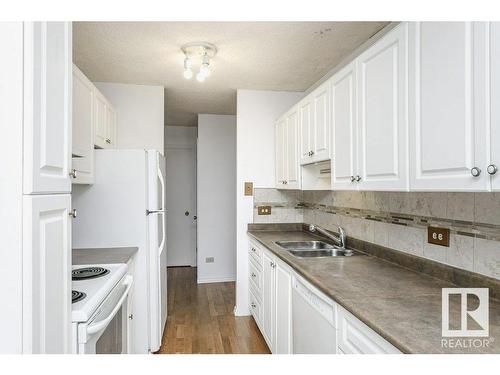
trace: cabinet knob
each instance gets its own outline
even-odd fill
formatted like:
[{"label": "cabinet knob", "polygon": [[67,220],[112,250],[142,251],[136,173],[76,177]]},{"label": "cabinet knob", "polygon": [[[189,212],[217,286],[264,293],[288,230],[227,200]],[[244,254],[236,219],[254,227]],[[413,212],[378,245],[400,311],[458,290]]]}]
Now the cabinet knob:
[{"label": "cabinet knob", "polygon": [[286,185],[288,182],[289,181],[286,181],[282,182]]},{"label": "cabinet knob", "polygon": [[310,152],[312,157],[314,155],[314,151],[313,151]]},{"label": "cabinet knob", "polygon": [[251,275],[254,279],[256,276],[256,274],[252,272]]},{"label": "cabinet knob", "polygon": [[131,320],[133,320],[133,314],[131,314],[127,317]]},{"label": "cabinet knob", "polygon": [[490,164],[489,166],[488,164],[487,170],[488,174],[493,175],[497,173],[498,169],[498,167],[494,164]]},{"label": "cabinet knob", "polygon": [[256,304],[253,302],[252,301],[251,306],[252,308],[256,308]]},{"label": "cabinet knob", "polygon": [[355,181],[355,177],[353,176],[350,177],[351,182],[354,182]]},{"label": "cabinet knob", "polygon": [[361,176],[357,175],[355,179],[356,182],[360,182],[361,180]]},{"label": "cabinet knob", "polygon": [[472,169],[471,167],[471,174],[473,177],[477,177],[480,176],[481,172],[481,169],[477,167],[473,167]]},{"label": "cabinet knob", "polygon": [[73,218],[76,218],[77,216],[77,211],[76,209],[72,209],[69,213],[69,216]]},{"label": "cabinet knob", "polygon": [[253,247],[250,249],[254,252],[256,252],[256,249]]},{"label": "cabinet knob", "polygon": [[75,178],[77,177],[77,173],[76,169],[71,169],[71,172],[69,174],[70,177]]},{"label": "cabinet knob", "polygon": [[110,139],[106,139],[106,143],[111,144],[111,140]]}]

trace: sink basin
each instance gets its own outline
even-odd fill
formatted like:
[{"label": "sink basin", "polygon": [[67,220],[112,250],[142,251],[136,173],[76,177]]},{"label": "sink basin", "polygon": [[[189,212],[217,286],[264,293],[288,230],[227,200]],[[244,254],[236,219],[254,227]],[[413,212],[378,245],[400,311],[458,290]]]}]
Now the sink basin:
[{"label": "sink basin", "polygon": [[335,257],[347,257],[360,254],[352,250],[346,249],[342,249],[323,241],[275,241],[276,244],[296,257],[301,258],[312,258]]},{"label": "sink basin", "polygon": [[321,241],[275,241],[276,244],[284,249],[289,250],[296,250],[300,249],[301,250],[308,249],[315,250],[334,249],[335,246],[325,242]]}]

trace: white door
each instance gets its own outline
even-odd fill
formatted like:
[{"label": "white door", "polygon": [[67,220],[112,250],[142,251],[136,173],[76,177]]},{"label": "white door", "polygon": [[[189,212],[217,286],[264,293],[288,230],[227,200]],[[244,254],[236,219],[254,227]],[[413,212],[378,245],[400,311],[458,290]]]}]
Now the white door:
[{"label": "white door", "polygon": [[485,172],[486,160],[485,79],[486,60],[485,55],[485,23],[457,22],[411,22],[410,26],[409,41],[409,66],[410,88],[409,94],[410,112],[410,186],[412,190],[479,191],[488,189],[489,177]]},{"label": "white door", "polygon": [[299,120],[299,127],[300,141],[299,145],[300,165],[304,164],[311,163],[311,154],[313,147],[312,143],[313,119],[314,114],[313,109],[312,95],[309,95],[298,104]]},{"label": "white door", "polygon": [[167,147],[166,152],[166,184],[167,238],[167,262],[168,266],[196,266],[196,156],[194,147],[186,146],[188,147]]},{"label": "white door", "polygon": [[311,144],[312,144],[312,161],[317,162],[330,159],[330,128],[331,124],[330,117],[330,112],[329,91],[330,83],[326,82],[313,92],[314,116]]},{"label": "white door", "polygon": [[491,128],[490,135],[490,151],[491,155],[487,163],[487,172],[490,176],[492,189],[496,191],[500,191],[500,163],[500,82],[500,22],[490,22],[490,64],[490,105],[491,115],[490,124]]},{"label": "white door", "polygon": [[72,65],[72,28],[71,23],[59,22],[29,22],[25,24],[24,51],[24,137],[24,194],[43,193],[69,193],[71,189],[71,181],[69,176],[71,161],[71,121]]},{"label": "white door", "polygon": [[263,275],[262,298],[262,316],[263,334],[273,353],[274,351],[274,341],[275,319],[275,263],[273,258],[264,250],[262,257],[263,257]]},{"label": "white door", "polygon": [[68,193],[57,195],[42,195],[24,196],[23,203],[23,353],[70,353],[71,347],[71,225],[69,213],[71,204],[71,197]]},{"label": "white door", "polygon": [[300,167],[298,157],[298,113],[295,107],[292,111],[287,114],[286,125],[286,159],[286,180],[287,182],[285,186],[288,189],[300,189]]},{"label": "white door", "polygon": [[292,282],[290,269],[278,262],[276,264],[276,300],[275,304],[276,308],[276,312],[275,319],[276,325],[275,354],[292,354],[292,321],[291,310]]},{"label": "white door", "polygon": [[285,187],[286,179],[287,178],[286,173],[286,119],[287,118],[283,117],[276,122],[276,186],[279,190]]},{"label": "white door", "polygon": [[332,79],[331,95],[332,109],[332,144],[333,148],[332,153],[332,188],[336,190],[357,190],[358,184],[354,181],[357,169],[357,143],[356,133],[357,129],[356,116],[356,80],[355,63],[351,63],[335,75]]},{"label": "white door", "polygon": [[407,24],[403,22],[360,56],[357,61],[358,99],[358,169],[360,190],[396,190],[403,191],[408,189],[407,146]]}]

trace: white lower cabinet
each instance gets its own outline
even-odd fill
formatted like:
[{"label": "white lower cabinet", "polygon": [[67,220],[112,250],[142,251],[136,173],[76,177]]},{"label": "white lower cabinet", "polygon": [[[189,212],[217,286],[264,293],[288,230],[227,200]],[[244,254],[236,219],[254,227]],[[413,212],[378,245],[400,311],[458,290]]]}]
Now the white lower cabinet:
[{"label": "white lower cabinet", "polygon": [[291,267],[253,239],[249,240],[249,303],[250,311],[256,322],[269,348],[273,354],[311,353],[363,354],[401,353],[400,351],[350,313],[341,307],[303,279]]},{"label": "white lower cabinet", "polygon": [[338,347],[341,352],[345,354],[401,354],[401,352],[381,337],[371,329],[340,306],[338,308]]},{"label": "white lower cabinet", "polygon": [[71,335],[71,219],[69,214],[71,206],[71,197],[68,193],[58,195],[25,195],[23,199],[23,330],[23,353],[29,353],[56,354],[69,353],[71,349],[70,339]]}]

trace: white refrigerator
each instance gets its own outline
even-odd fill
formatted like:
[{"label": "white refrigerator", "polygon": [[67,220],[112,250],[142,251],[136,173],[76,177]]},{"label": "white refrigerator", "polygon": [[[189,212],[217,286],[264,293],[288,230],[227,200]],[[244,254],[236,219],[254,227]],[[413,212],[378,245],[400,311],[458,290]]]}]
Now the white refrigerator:
[{"label": "white refrigerator", "polygon": [[73,185],[73,207],[77,209],[78,215],[73,224],[73,248],[88,248],[139,247],[134,263],[134,285],[132,295],[131,337],[130,349],[132,353],[147,353],[157,351],[160,347],[167,318],[167,281],[165,199],[165,157],[158,152],[153,150],[95,150],[94,170],[95,176],[93,185]]}]

